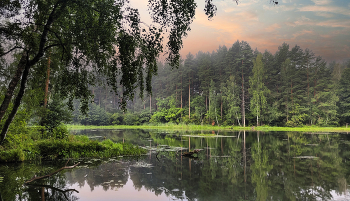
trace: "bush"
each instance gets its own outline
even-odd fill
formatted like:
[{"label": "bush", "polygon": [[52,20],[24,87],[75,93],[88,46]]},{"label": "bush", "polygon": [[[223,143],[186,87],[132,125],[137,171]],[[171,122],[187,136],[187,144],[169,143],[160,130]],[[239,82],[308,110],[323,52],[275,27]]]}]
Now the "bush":
[{"label": "bush", "polygon": [[123,114],[117,113],[113,113],[115,114],[111,115],[110,120],[111,124],[114,125],[123,125],[124,123],[124,118]]},{"label": "bush", "polygon": [[52,132],[52,134],[53,138],[58,139],[64,139],[68,137],[69,132],[66,125],[62,124],[60,124],[60,125],[54,128]]},{"label": "bush", "polygon": [[130,113],[126,113],[124,117],[125,126],[126,125],[140,125],[139,119],[138,115],[137,115]]}]

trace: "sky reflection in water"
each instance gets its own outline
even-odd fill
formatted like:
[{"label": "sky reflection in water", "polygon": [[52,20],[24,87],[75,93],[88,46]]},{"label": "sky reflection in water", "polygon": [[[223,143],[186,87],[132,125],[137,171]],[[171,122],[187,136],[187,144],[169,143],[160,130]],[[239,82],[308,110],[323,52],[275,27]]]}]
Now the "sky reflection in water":
[{"label": "sky reflection in water", "polygon": [[[204,201],[209,200],[325,200],[350,200],[348,187],[350,176],[350,136],[343,134],[305,134],[293,132],[285,132],[263,133],[251,132],[219,133],[223,138],[214,136],[209,132],[195,133],[196,137],[189,138],[187,133],[168,133],[153,131],[120,130],[116,131],[83,131],[86,135],[95,136],[102,135],[119,142],[123,140],[143,146],[151,146],[155,150],[146,156],[130,158],[126,157],[106,160],[83,160],[79,167],[60,174],[44,182],[45,185],[50,185],[63,190],[74,189],[80,192],[70,192],[68,197],[72,200],[198,200]],[[36,166],[32,164],[24,164],[9,166],[0,166],[0,175],[6,175],[3,184],[0,183],[0,194],[4,200],[13,200],[14,192],[20,200],[36,200],[41,198],[40,188],[32,187],[23,187],[21,181],[29,179],[39,168],[52,168],[45,171],[50,171],[57,168],[43,164]],[[193,158],[181,157],[181,151],[173,152],[174,147],[180,147],[201,150],[197,157]],[[45,190],[46,200],[65,200],[61,193],[50,190]],[[5,189],[4,183],[14,189],[21,189],[20,193]],[[14,178],[20,178],[17,183],[11,182]],[[171,145],[169,147],[156,145]]]}]

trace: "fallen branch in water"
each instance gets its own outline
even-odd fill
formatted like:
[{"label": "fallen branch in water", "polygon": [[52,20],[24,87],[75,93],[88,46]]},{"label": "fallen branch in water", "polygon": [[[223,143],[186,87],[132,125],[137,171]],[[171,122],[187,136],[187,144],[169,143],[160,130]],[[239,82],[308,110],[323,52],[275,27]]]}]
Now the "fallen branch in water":
[{"label": "fallen branch in water", "polygon": [[24,184],[27,184],[36,180],[37,180],[49,177],[65,169],[72,169],[78,165],[79,164],[81,163],[79,162],[77,163],[72,166],[66,166],[69,160],[68,160],[65,166],[49,174],[43,176],[37,177],[35,176],[31,179],[25,182]]},{"label": "fallen branch in water", "polygon": [[67,192],[71,192],[73,191],[77,193],[78,193],[80,192],[75,189],[68,189],[64,190],[48,185],[43,185],[31,184],[27,184],[27,185],[35,187],[40,187],[49,188],[59,192],[63,193],[63,194],[67,200],[69,200],[66,194]]}]

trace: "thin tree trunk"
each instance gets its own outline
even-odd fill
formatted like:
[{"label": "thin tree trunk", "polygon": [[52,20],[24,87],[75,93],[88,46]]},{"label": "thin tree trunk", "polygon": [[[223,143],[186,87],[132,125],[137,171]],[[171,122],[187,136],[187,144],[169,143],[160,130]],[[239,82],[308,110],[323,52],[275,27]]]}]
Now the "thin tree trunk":
[{"label": "thin tree trunk", "polygon": [[221,97],[221,122],[223,118],[223,108],[222,95]]},{"label": "thin tree trunk", "polygon": [[21,101],[25,91],[25,87],[29,72],[30,68],[29,64],[26,64],[23,73],[21,81],[20,89],[16,97],[13,108],[6,121],[0,134],[0,145],[3,144],[4,140],[6,137],[6,136],[9,126],[11,123],[13,119],[16,114],[19,107],[21,103]]},{"label": "thin tree trunk", "polygon": [[176,103],[178,99],[177,98],[177,83],[176,86]]},{"label": "thin tree trunk", "polygon": [[[293,84],[291,79],[291,104],[293,110]],[[294,109],[293,111],[293,116],[294,114]]]},{"label": "thin tree trunk", "polygon": [[183,105],[182,91],[182,75],[181,77],[181,110]]},{"label": "thin tree trunk", "polygon": [[242,123],[244,128],[245,126],[245,99],[244,95],[245,97],[244,88],[244,83],[243,68],[243,59],[242,62]]},{"label": "thin tree trunk", "polygon": [[257,122],[257,128],[259,124],[258,111],[258,105],[257,108],[257,114],[256,118]]},{"label": "thin tree trunk", "polygon": [[50,74],[50,56],[49,54],[48,60],[47,75],[45,84],[45,88],[44,103],[44,108],[46,108],[48,100],[48,92],[49,84],[50,78],[49,80]]},{"label": "thin tree trunk", "polygon": [[205,99],[206,103],[205,101],[206,108],[206,112],[208,112],[208,97],[207,95]]},{"label": "thin tree trunk", "polygon": [[311,115],[310,105],[309,92],[309,71],[308,60],[307,63],[307,90],[308,102],[309,116],[309,124],[311,124],[311,117],[310,119]]},{"label": "thin tree trunk", "polygon": [[15,89],[18,83],[21,78],[22,74],[26,67],[27,57],[27,55],[25,51],[24,53],[23,51],[22,56],[18,65],[16,73],[10,82],[8,86],[7,91],[5,95],[4,99],[0,107],[0,121],[1,121],[10,103]]},{"label": "thin tree trunk", "polygon": [[190,118],[190,78],[189,80],[189,120]]},{"label": "thin tree trunk", "polygon": [[150,114],[151,112],[151,94],[150,96]]},{"label": "thin tree trunk", "polygon": [[210,115],[210,101],[211,103],[210,96],[210,92],[209,90],[208,103],[209,101],[208,105],[209,103],[208,107],[209,111],[208,109],[209,113],[209,124],[211,120]]}]

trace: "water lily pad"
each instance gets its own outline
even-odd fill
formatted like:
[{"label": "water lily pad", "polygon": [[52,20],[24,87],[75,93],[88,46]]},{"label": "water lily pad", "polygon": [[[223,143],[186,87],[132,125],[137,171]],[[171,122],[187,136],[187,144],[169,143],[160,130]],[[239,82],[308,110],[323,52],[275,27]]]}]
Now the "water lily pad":
[{"label": "water lily pad", "polygon": [[310,156],[299,156],[297,157],[292,157],[294,158],[307,159],[317,159],[320,157]]}]

